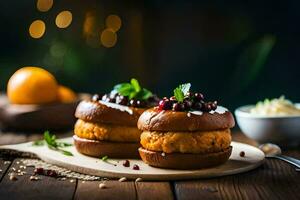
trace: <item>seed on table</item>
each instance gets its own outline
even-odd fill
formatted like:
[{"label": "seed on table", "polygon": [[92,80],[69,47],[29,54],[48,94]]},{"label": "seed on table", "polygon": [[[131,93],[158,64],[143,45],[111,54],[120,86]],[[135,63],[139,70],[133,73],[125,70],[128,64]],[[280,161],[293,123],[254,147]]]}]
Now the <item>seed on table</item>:
[{"label": "seed on table", "polygon": [[9,179],[12,181],[16,181],[17,179],[18,178],[14,175],[10,175]]},{"label": "seed on table", "polygon": [[11,163],[11,161],[4,161],[5,166],[6,165]]},{"label": "seed on table", "polygon": [[19,160],[18,162],[17,160],[16,164],[20,164]]},{"label": "seed on table", "polygon": [[119,182],[123,182],[127,181],[127,178],[125,177],[123,177],[119,179]]},{"label": "seed on table", "polygon": [[137,182],[142,182],[144,180],[142,178],[138,178],[134,181]]},{"label": "seed on table", "polygon": [[30,180],[32,181],[36,181],[40,179],[36,176],[30,176]]},{"label": "seed on table", "polygon": [[4,170],[0,169],[0,173],[1,172]]},{"label": "seed on table", "polygon": [[105,183],[100,183],[99,186],[100,189],[104,189],[107,188],[107,187]]},{"label": "seed on table", "polygon": [[71,183],[75,182],[75,180],[71,179],[70,182]]},{"label": "seed on table", "polygon": [[85,181],[82,181],[82,183],[85,183]]}]

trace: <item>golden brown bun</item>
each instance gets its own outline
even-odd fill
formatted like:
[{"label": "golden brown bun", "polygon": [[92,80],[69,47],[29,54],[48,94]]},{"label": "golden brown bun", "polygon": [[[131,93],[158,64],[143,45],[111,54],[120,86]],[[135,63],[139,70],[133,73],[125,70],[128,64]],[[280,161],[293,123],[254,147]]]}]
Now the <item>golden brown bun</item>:
[{"label": "golden brown bun", "polygon": [[144,131],[141,136],[141,144],[144,149],[155,151],[169,153],[190,153],[199,154],[218,152],[228,148],[231,142],[231,138],[230,129],[223,130],[207,131],[183,132],[166,132],[148,131]]},{"label": "golden brown bun", "polygon": [[[139,108],[127,107],[127,109],[131,110],[133,114],[131,114],[126,111],[122,111],[118,109],[113,108],[98,102],[88,101],[82,101],[78,106],[74,115],[78,118],[88,122],[99,123],[105,123],[122,125],[131,126],[136,126],[139,116],[142,114],[145,109]],[[108,104],[118,105],[119,104],[107,103]],[[125,107],[124,105],[123,108]]]},{"label": "golden brown bun", "polygon": [[177,112],[169,110],[159,110],[158,107],[154,107],[145,111],[140,117],[138,121],[138,128],[143,131],[147,130],[148,131],[207,131],[225,129],[232,128],[235,124],[232,114],[228,111],[222,114],[216,113],[216,112],[212,114],[205,112],[201,115],[192,114],[187,112]]},{"label": "golden brown bun", "polygon": [[232,151],[232,146],[219,152],[214,153],[198,154],[171,153],[170,154],[158,152],[147,150],[141,147],[139,148],[139,152],[141,157],[143,161],[151,166],[160,168],[177,169],[185,169],[183,170],[192,169],[198,169],[211,167],[223,164],[228,160],[230,156]]},{"label": "golden brown bun", "polygon": [[139,142],[140,140],[141,131],[137,129],[137,127],[130,126],[126,126],[111,124],[98,123],[86,122],[80,119],[78,119],[76,123],[74,128],[74,132],[78,137],[93,140],[107,141],[116,142]]},{"label": "golden brown bun", "polygon": [[110,142],[91,140],[79,138],[78,136],[74,135],[73,138],[75,146],[78,152],[90,156],[100,158],[104,156],[108,156],[110,158],[128,158],[139,159],[140,157],[138,151],[139,146],[140,148],[140,143],[120,142]]}]

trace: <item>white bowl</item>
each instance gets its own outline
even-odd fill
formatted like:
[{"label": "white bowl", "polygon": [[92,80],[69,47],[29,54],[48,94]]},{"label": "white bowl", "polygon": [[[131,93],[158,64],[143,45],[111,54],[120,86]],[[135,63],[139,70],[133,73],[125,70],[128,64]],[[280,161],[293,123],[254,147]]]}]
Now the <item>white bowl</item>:
[{"label": "white bowl", "polygon": [[[243,106],[236,109],[235,112],[237,123],[244,134],[250,138],[255,140],[261,143],[271,142],[280,144],[291,145],[296,145],[300,143],[300,116],[262,116],[250,113],[250,109],[254,107],[254,105],[246,105],[248,106]],[[300,106],[300,104],[296,104],[297,107]]]}]

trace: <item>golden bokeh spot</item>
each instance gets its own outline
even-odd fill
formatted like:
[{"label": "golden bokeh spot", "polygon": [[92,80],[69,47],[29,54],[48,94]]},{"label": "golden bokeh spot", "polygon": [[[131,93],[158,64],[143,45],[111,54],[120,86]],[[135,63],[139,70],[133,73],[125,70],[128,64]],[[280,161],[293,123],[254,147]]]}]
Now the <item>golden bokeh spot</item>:
[{"label": "golden bokeh spot", "polygon": [[46,12],[52,8],[53,4],[53,0],[38,0],[37,3],[37,9],[42,12]]},{"label": "golden bokeh spot", "polygon": [[36,20],[32,22],[29,28],[29,33],[31,37],[36,39],[40,38],[44,35],[46,27],[44,22],[41,20]]},{"label": "golden bokeh spot", "polygon": [[122,21],[121,20],[119,16],[115,15],[109,15],[106,19],[106,26],[116,32],[117,31],[121,28]]},{"label": "golden bokeh spot", "polygon": [[66,28],[71,24],[72,20],[72,13],[69,11],[63,11],[59,13],[56,18],[55,22],[57,26],[57,27],[62,28]]},{"label": "golden bokeh spot", "polygon": [[101,34],[101,42],[103,46],[108,48],[112,47],[116,44],[117,40],[117,34],[111,29],[105,29]]},{"label": "golden bokeh spot", "polygon": [[84,20],[83,29],[83,35],[86,37],[93,35],[95,30],[96,17],[95,16],[93,13],[94,12],[87,12]]}]

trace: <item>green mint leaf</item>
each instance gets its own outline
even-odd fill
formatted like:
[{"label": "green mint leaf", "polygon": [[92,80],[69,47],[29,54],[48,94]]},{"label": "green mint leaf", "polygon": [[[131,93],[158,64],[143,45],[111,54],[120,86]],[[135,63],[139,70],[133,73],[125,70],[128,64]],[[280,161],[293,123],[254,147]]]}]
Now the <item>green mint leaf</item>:
[{"label": "green mint leaf", "polygon": [[32,142],[32,146],[43,146],[44,145],[44,141],[43,140],[40,140]]},{"label": "green mint leaf", "polygon": [[104,156],[100,159],[103,161],[107,161],[108,160],[108,156]]},{"label": "green mint leaf", "polygon": [[70,152],[65,150],[59,149],[57,150],[59,151],[63,154],[67,156],[72,156],[74,155]]},{"label": "green mint leaf", "polygon": [[184,94],[180,88],[178,87],[174,89],[174,95],[177,101],[179,102],[183,102],[184,98]]},{"label": "green mint leaf", "polygon": [[113,91],[118,93],[121,95],[126,96],[130,99],[134,99],[133,98],[140,100],[145,100],[152,96],[152,92],[146,89],[141,87],[137,79],[133,78],[132,78],[130,82],[131,83],[123,83],[115,85]]},{"label": "green mint leaf", "polygon": [[181,84],[179,87],[183,93],[184,95],[185,96],[186,96],[190,89],[191,85],[190,83],[184,83],[186,84]]},{"label": "green mint leaf", "polygon": [[49,131],[45,131],[44,134],[44,139],[48,145],[53,147],[57,147],[57,145],[55,141],[55,137],[52,136]]},{"label": "green mint leaf", "polygon": [[141,88],[139,83],[136,79],[132,78],[131,80],[131,84],[133,88],[134,88],[137,93],[141,91]]},{"label": "green mint leaf", "polygon": [[64,148],[65,147],[73,146],[74,145],[70,143],[58,142],[57,141],[57,146],[60,147]]},{"label": "green mint leaf", "polygon": [[114,87],[114,91],[115,91],[120,94],[124,96],[128,96],[133,92],[135,92],[135,90],[133,86],[129,83],[121,83],[123,84],[119,84]]},{"label": "green mint leaf", "polygon": [[153,96],[152,92],[144,88],[141,90],[141,93],[140,91],[136,97],[139,99],[146,100],[150,97]]}]

